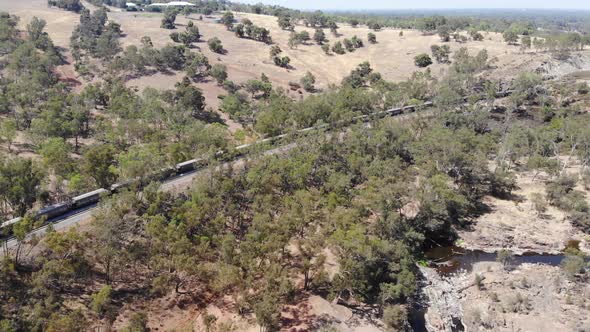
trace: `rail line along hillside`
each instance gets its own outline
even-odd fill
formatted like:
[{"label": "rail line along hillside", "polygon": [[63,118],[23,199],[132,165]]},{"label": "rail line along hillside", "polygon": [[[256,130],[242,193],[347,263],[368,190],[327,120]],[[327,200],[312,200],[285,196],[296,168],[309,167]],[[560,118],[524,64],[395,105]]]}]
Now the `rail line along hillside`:
[{"label": "rail line along hillside", "polygon": [[[36,220],[45,220],[50,223],[54,223],[76,211],[82,211],[87,208],[95,205],[103,198],[130,188],[135,190],[139,190],[151,180],[156,181],[165,181],[175,177],[185,175],[202,169],[208,165],[208,158],[198,158],[179,163],[173,167],[163,169],[153,174],[149,174],[142,178],[133,179],[111,185],[108,189],[102,188],[74,197],[71,200],[50,205],[42,208],[37,212],[32,212]],[[429,101],[419,105],[412,105],[376,112],[372,114],[353,117],[351,120],[341,121],[332,125],[340,128],[342,125],[351,123],[364,122],[388,116],[397,116],[432,107],[433,103]],[[243,156],[248,153],[248,149],[261,144],[281,144],[279,143],[290,135],[282,134],[276,136],[267,138],[251,143],[242,145],[235,147],[235,152],[223,151],[218,151],[214,157],[222,159],[229,155],[233,158],[238,158]],[[0,226],[1,233],[4,241],[12,238],[12,226],[22,220],[22,217],[17,217],[10,220],[3,222]],[[297,130],[296,134],[303,134],[320,130],[329,130],[331,126],[327,124]]]}]

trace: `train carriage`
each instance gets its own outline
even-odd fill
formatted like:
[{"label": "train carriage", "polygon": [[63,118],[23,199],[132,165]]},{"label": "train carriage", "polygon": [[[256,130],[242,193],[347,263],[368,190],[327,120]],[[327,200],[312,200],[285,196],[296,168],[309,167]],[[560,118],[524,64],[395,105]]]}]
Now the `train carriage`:
[{"label": "train carriage", "polygon": [[93,204],[97,203],[100,199],[101,195],[111,194],[109,193],[111,192],[105,189],[101,188],[100,189],[77,196],[73,198],[73,207],[78,208],[84,207]]},{"label": "train carriage", "polygon": [[64,214],[70,210],[72,206],[72,202],[60,202],[62,203],[58,203],[44,207],[40,209],[36,217],[41,218],[45,217],[48,219],[50,219]]},{"label": "train carriage", "polygon": [[206,160],[202,158],[197,158],[199,159],[194,159],[177,164],[176,164],[175,168],[177,173],[181,174],[193,171],[202,167],[208,162]]}]

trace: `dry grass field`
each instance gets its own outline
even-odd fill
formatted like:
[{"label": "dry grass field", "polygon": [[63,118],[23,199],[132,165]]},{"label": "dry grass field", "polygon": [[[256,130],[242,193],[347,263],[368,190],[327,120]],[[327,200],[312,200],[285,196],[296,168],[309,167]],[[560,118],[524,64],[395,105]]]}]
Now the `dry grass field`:
[{"label": "dry grass field", "polygon": [[[373,45],[366,42],[367,34],[372,31],[365,27],[354,28],[342,23],[338,38],[328,33],[330,44],[356,35],[364,40],[365,46],[353,52],[342,55],[325,55],[318,44],[311,43],[291,49],[287,46],[290,32],[279,29],[276,17],[242,13],[238,13],[236,19],[249,18],[254,24],[270,29],[273,40],[291,60],[292,69],[288,70],[275,66],[269,58],[270,45],[246,39],[240,39],[216,22],[218,16],[205,17],[202,21],[197,21],[198,15],[177,17],[177,26],[180,31],[189,20],[194,20],[203,35],[203,41],[216,36],[221,39],[227,52],[224,56],[212,53],[204,42],[197,44],[202,52],[207,55],[212,63],[223,63],[228,67],[231,80],[241,82],[258,77],[264,72],[274,84],[286,87],[289,81],[298,81],[308,70],[316,76],[320,88],[339,83],[354,68],[363,61],[369,61],[374,69],[382,74],[385,79],[395,81],[403,80],[419,69],[413,64],[413,57],[421,53],[430,53],[430,45],[441,43],[437,35],[425,36],[417,31],[404,31],[403,37],[399,36],[399,30],[387,29],[376,32],[378,43]],[[508,46],[502,39],[501,34],[489,33],[482,42],[450,43],[452,52],[464,46],[474,53],[485,48],[491,57],[497,57],[496,67],[502,77],[513,74],[515,70],[532,61],[537,62],[542,60],[543,55],[523,54],[517,46]],[[161,14],[144,13],[112,12],[109,17],[121,24],[126,36],[123,40],[124,45],[138,44],[142,36],[150,36],[155,46],[160,47],[170,42],[169,31],[160,28]],[[440,74],[449,65],[433,64],[430,68],[435,75]],[[306,30],[313,35],[314,29],[297,26],[296,31]],[[167,80],[157,80],[166,85]],[[136,82],[141,86],[143,82]]]},{"label": "dry grass field", "polygon": [[[365,46],[353,52],[342,55],[325,55],[318,44],[311,43],[291,49],[287,46],[290,32],[279,29],[276,17],[242,13],[237,13],[236,19],[248,18],[255,24],[269,29],[274,42],[283,49],[283,54],[291,58],[292,69],[287,70],[274,65],[269,56],[270,45],[237,37],[216,21],[220,16],[205,17],[200,22],[197,14],[187,17],[180,15],[176,18],[177,30],[182,31],[188,20],[194,20],[203,35],[202,42],[195,44],[209,59],[211,63],[224,63],[228,68],[230,79],[238,83],[266,74],[275,85],[287,88],[290,81],[298,81],[308,71],[316,75],[318,88],[325,88],[332,84],[337,84],[354,68],[363,61],[369,61],[373,68],[382,74],[385,79],[395,81],[403,80],[419,69],[413,63],[414,56],[421,53],[430,53],[430,45],[441,43],[437,35],[426,36],[417,31],[404,31],[403,36],[399,36],[399,30],[387,29],[376,32],[378,44],[371,45],[366,41],[369,29],[365,27],[354,28],[342,23],[337,37],[326,31],[330,44],[355,35],[364,40]],[[67,49],[71,33],[78,21],[78,14],[48,7],[45,0],[18,1],[14,0],[0,0],[0,9],[19,16],[21,29],[25,27],[32,17],[36,16],[47,21],[47,31],[57,45]],[[469,41],[462,44],[450,42],[451,50],[455,51],[461,47],[466,47],[473,53],[485,48],[491,57],[497,58],[494,76],[505,78],[512,76],[519,69],[532,69],[546,59],[546,55],[529,53],[523,54],[517,46],[507,46],[500,34],[486,33],[484,41],[479,42]],[[172,42],[168,35],[173,31],[160,28],[162,14],[143,12],[127,12],[112,8],[108,18],[121,24],[125,35],[122,39],[123,46],[139,45],[141,37],[149,36],[157,48]],[[148,86],[163,89],[171,88],[182,76],[182,72],[175,75],[157,75],[133,80],[128,83],[141,89]],[[205,92],[209,106],[216,108],[218,101],[216,96],[224,92],[211,82],[198,84]],[[213,37],[219,37],[228,53],[223,55],[215,54],[208,49],[206,40]],[[434,63],[430,68],[435,76],[441,75],[448,65]],[[74,76],[74,72],[66,67],[59,70],[66,76]],[[297,26],[296,31],[306,30],[313,34],[313,29]],[[293,93],[294,98],[300,97],[297,93]],[[93,7],[85,2],[86,7]]]}]

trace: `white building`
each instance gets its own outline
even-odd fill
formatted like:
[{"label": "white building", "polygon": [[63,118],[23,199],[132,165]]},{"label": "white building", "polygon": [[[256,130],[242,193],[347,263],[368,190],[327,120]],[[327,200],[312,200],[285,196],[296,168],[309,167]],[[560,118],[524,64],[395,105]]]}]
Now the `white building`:
[{"label": "white building", "polygon": [[194,6],[196,5],[186,1],[170,1],[172,2],[164,3],[153,3],[148,6],[161,7],[181,7],[190,6]]}]

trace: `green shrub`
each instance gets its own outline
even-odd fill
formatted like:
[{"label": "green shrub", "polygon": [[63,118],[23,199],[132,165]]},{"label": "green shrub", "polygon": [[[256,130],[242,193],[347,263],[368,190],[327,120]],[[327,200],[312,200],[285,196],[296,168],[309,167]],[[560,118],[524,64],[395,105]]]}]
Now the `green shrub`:
[{"label": "green shrub", "polygon": [[161,28],[168,29],[174,29],[176,28],[175,23],[177,12],[174,10],[167,10],[165,13],[163,18],[161,22]]},{"label": "green shrub", "polygon": [[436,45],[432,45],[431,47],[431,51],[433,56],[438,63],[449,63],[449,57],[451,52],[450,49],[449,45],[441,45],[443,46]]},{"label": "green shrub", "polygon": [[507,266],[511,264],[514,258],[513,254],[510,250],[504,249],[503,249],[499,251],[496,258],[496,261],[500,263],[504,266]]},{"label": "green shrub", "polygon": [[214,64],[209,71],[209,74],[217,81],[218,85],[222,85],[226,80],[228,77],[227,69],[225,65],[221,64]]},{"label": "green shrub", "polygon": [[431,57],[427,54],[425,53],[417,55],[414,59],[415,65],[421,68],[427,67],[433,63]]},{"label": "green shrub", "polygon": [[590,91],[590,86],[585,82],[581,82],[583,83],[578,83],[576,87],[578,93],[584,95],[589,93]]},{"label": "green shrub", "polygon": [[49,6],[53,6],[70,11],[79,12],[84,8],[84,7],[79,0],[48,0],[48,4]]},{"label": "green shrub", "polygon": [[538,193],[533,193],[531,196],[531,204],[532,202],[534,208],[538,215],[541,215],[546,212],[547,208],[547,203],[545,198],[542,194]]},{"label": "green shrub", "polygon": [[587,234],[590,234],[590,215],[586,212],[576,212],[578,211],[574,212],[570,215],[570,219],[572,223],[573,226],[579,229],[583,232]]},{"label": "green shrub", "polygon": [[346,52],[343,46],[342,42],[338,41],[333,45],[332,50],[335,54],[340,54],[338,55],[345,54],[345,52]]},{"label": "green shrub", "polygon": [[343,44],[347,51],[350,52],[354,51],[355,47],[353,43],[350,39],[346,38],[343,40]]},{"label": "green shrub", "polygon": [[551,205],[555,206],[565,211],[572,212],[588,212],[590,208],[585,198],[585,194],[574,189],[576,183],[576,179],[572,177],[562,176],[551,182],[546,185],[547,199]]},{"label": "green shrub", "polygon": [[274,56],[273,60],[275,64],[276,65],[283,68],[288,68],[290,64],[291,59],[287,56],[282,57],[278,56]]},{"label": "green shrub", "polygon": [[142,312],[135,312],[137,313],[133,313],[127,326],[121,331],[126,332],[145,332],[149,331],[149,329],[147,325],[148,319],[146,313]]},{"label": "green shrub", "polygon": [[208,40],[208,45],[211,51],[215,52],[216,53],[221,54],[225,51],[224,50],[222,43],[220,39],[216,37],[215,37]]},{"label": "green shrub", "polygon": [[569,254],[563,259],[561,263],[561,267],[568,277],[573,278],[577,275],[585,271],[585,261],[583,257],[579,255],[573,255]]},{"label": "green shrub", "polygon": [[107,286],[102,287],[100,291],[92,295],[92,299],[91,306],[92,310],[97,313],[101,317],[107,317],[112,311],[112,287],[109,285],[105,285]]},{"label": "green shrub", "polygon": [[313,92],[315,90],[315,86],[314,85],[316,81],[316,79],[314,75],[311,72],[307,72],[302,78],[300,82],[303,87],[305,91],[309,92]]}]

